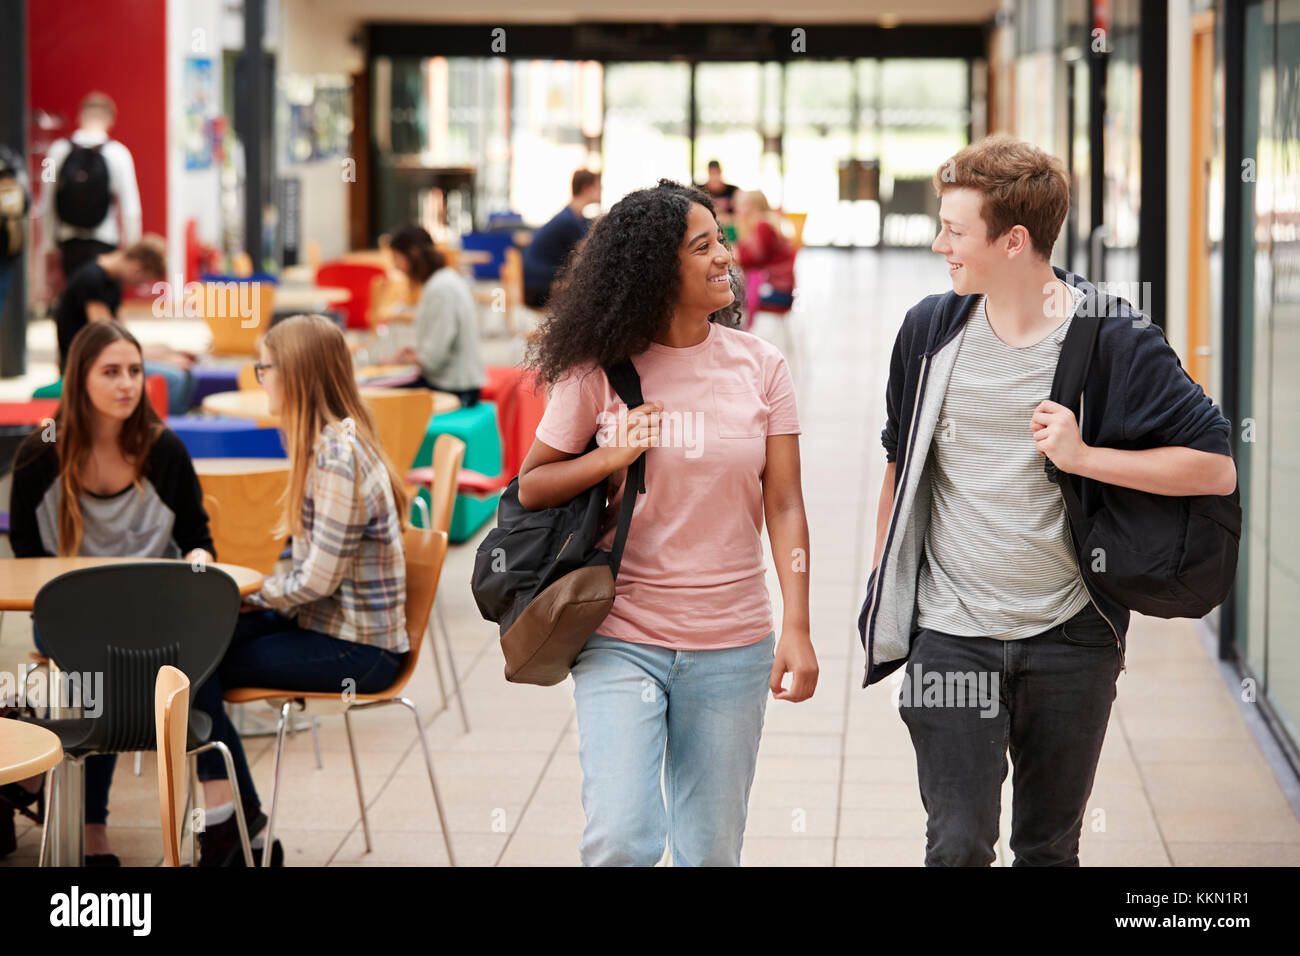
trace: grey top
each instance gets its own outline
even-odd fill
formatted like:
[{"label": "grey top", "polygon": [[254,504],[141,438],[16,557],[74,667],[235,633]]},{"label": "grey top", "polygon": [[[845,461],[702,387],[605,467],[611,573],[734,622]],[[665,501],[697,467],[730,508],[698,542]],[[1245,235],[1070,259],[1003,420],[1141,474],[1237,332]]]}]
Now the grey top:
[{"label": "grey top", "polygon": [[[104,496],[83,492],[80,497],[83,522],[83,533],[80,555],[151,558],[179,558],[181,553],[173,538],[174,513],[162,500],[154,486],[147,478],[142,478],[139,488],[132,486],[114,495]],[[52,554],[58,554],[57,520],[61,488],[57,480],[48,489],[37,511],[37,520],[43,547]]]},{"label": "grey top", "polygon": [[486,380],[478,348],[478,332],[474,300],[468,284],[453,268],[444,267],[433,274],[424,284],[415,312],[416,349],[424,377],[431,385],[450,390],[466,390],[483,386]]},{"label": "grey top", "polygon": [[[1048,397],[1070,316],[1038,343],[1020,349],[1003,343],[991,329],[981,297],[964,328],[926,465],[931,495],[929,521],[917,586],[918,625],[947,634],[1015,639],[1036,635],[1069,618],[1090,602],[1070,542],[1063,503],[1057,486],[1048,480],[1029,425],[1036,405]],[[1075,310],[1083,299],[1082,291],[1072,288]]]}]

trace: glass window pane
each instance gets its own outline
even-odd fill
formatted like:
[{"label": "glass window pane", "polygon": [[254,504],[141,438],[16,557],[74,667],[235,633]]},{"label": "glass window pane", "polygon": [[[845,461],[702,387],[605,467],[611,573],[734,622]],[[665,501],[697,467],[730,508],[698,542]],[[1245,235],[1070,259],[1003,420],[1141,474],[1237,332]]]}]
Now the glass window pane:
[{"label": "glass window pane", "polygon": [[605,103],[602,169],[602,203],[607,208],[630,191],[653,185],[662,176],[685,182],[690,181],[690,145],[688,137],[688,117],[690,69],[685,63],[614,63],[604,67]]}]

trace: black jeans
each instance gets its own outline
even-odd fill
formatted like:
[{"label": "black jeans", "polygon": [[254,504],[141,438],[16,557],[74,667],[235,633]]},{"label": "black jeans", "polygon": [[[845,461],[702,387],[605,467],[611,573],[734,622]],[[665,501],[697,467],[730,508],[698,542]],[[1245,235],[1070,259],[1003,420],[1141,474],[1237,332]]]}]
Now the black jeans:
[{"label": "black jeans", "polygon": [[1077,866],[1079,839],[1121,667],[1121,655],[1114,633],[1091,604],[1061,625],[1029,638],[1014,640],[949,635],[922,628],[915,636],[900,692],[900,713],[914,741],[922,801],[928,814],[926,866],[987,866],[994,861],[999,828],[1001,786],[1007,775],[1007,751],[1014,766],[1011,846],[1015,866]]}]

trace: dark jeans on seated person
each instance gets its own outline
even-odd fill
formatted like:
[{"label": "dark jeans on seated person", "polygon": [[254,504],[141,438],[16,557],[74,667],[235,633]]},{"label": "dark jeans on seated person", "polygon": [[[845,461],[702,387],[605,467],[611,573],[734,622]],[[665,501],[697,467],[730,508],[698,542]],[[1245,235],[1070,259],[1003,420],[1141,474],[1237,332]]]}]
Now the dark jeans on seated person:
[{"label": "dark jeans on seated person", "polygon": [[[85,792],[84,815],[84,822],[89,825],[99,825],[106,824],[109,793],[117,759],[116,754],[99,754],[86,757],[84,763],[84,788]],[[38,652],[48,657],[48,653],[41,642],[38,633],[33,629],[34,644]]]},{"label": "dark jeans on seated person", "polygon": [[[1009,843],[1016,866],[1077,866],[1080,835],[1121,667],[1121,654],[1114,632],[1091,603],[1063,624],[1028,638],[1010,640],[945,634],[924,628],[915,633],[900,692],[900,714],[914,742],[922,801],[928,814],[926,866],[986,866],[994,862],[999,830],[1001,788],[1007,773],[1008,748],[1014,768],[1012,821]],[[942,691],[923,692],[942,679]]]},{"label": "dark jeans on seated person", "polygon": [[[218,668],[193,697],[193,706],[211,715],[214,724],[210,739],[224,742],[232,753],[241,799],[245,805],[260,805],[238,733],[225,712],[221,698],[225,689],[240,687],[266,687],[289,690],[375,693],[392,685],[405,655],[368,645],[357,643],[299,627],[296,622],[273,611],[241,613],[232,642]],[[198,774],[203,781],[227,778],[221,754],[209,750],[198,757]]]}]

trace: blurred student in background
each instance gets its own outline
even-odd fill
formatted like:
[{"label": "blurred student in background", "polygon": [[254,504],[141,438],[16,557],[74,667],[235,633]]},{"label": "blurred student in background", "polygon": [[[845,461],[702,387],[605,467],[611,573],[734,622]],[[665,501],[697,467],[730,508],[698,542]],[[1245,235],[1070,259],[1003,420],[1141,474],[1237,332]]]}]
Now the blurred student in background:
[{"label": "blurred student in background", "polygon": [[795,280],[794,266],[796,253],[795,245],[784,235],[782,217],[772,210],[764,193],[760,191],[742,191],[737,193],[735,209],[738,240],[735,248],[737,261],[753,281],[746,286],[752,311],[760,304],[788,308],[793,304]]},{"label": "blurred student in background", "polygon": [[[64,367],[72,339],[88,324],[115,319],[122,299],[123,287],[163,280],[166,274],[165,243],[161,237],[150,234],[140,239],[127,249],[103,253],[84,263],[70,276],[55,312],[60,369]],[[155,344],[144,348],[146,375],[159,374],[167,380],[169,412],[182,415],[188,408],[193,388],[192,366],[196,359],[196,355]]]},{"label": "blurred student in background", "polygon": [[422,377],[414,384],[457,395],[465,407],[476,405],[486,379],[480,355],[475,304],[469,284],[456,270],[450,267],[426,230],[412,223],[396,231],[391,237],[390,249],[398,267],[421,292],[415,310],[416,347],[404,347],[389,360],[392,364],[419,364]]},{"label": "blurred student in background", "polygon": [[573,250],[586,236],[590,223],[583,215],[584,207],[601,203],[601,183],[599,175],[581,168],[573,174],[571,185],[572,200],[543,226],[534,233],[530,243],[523,253],[524,289],[524,302],[528,307],[536,309],[544,308],[549,300],[555,277]]},{"label": "blurred student in background", "polygon": [[101,254],[134,244],[141,237],[141,203],[132,155],[126,146],[108,136],[117,115],[113,100],[102,92],[92,92],[82,102],[79,115],[79,127],[69,138],[56,140],[49,148],[45,159],[57,173],[53,188],[44,190],[42,212],[46,247],[59,252],[64,281],[69,281],[79,266]]}]

